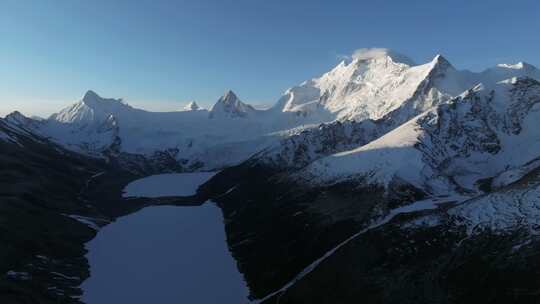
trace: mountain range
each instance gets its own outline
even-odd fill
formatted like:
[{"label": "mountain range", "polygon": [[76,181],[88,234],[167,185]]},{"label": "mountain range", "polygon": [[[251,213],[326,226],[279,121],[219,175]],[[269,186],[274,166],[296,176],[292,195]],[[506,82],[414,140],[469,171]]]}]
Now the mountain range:
[{"label": "mountain range", "polygon": [[[81,100],[44,120],[39,120],[23,117],[18,112],[7,115],[6,120],[44,136],[74,151],[95,156],[116,155],[123,153],[141,156],[149,160],[154,160],[156,154],[168,153],[184,170],[208,170],[235,165],[267,146],[285,139],[304,130],[315,129],[322,123],[372,121],[385,119],[392,122],[385,132],[434,106],[445,103],[478,84],[486,86],[514,77],[540,78],[540,71],[531,65],[524,63],[512,65],[502,64],[479,73],[457,70],[442,56],[438,55],[429,63],[416,65],[389,52],[370,58],[356,58],[349,62],[343,61],[329,72],[287,90],[274,106],[266,110],[257,110],[252,106],[241,101],[234,92],[228,91],[208,110],[202,109],[194,102],[188,106],[189,111],[167,112],[150,112],[131,107],[120,99],[104,98],[89,90]],[[224,157],[225,151],[233,153],[235,157]]]}]

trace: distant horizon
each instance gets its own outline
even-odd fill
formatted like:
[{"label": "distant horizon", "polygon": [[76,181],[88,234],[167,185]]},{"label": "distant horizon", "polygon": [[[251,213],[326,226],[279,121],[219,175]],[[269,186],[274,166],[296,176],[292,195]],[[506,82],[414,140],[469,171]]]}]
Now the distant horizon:
[{"label": "distant horizon", "polygon": [[90,88],[105,97],[123,98],[132,106],[152,111],[168,111],[181,109],[189,100],[209,109],[227,88],[234,90],[243,101],[258,106],[272,106],[287,88],[324,73],[360,48],[384,47],[405,54],[417,63],[424,63],[440,52],[458,69],[477,71],[502,63],[516,63],[523,60],[539,67],[540,42],[536,38],[540,23],[536,15],[540,8],[538,1],[515,0],[512,7],[519,8],[519,13],[509,8],[506,1],[498,0],[490,1],[489,9],[482,3],[459,0],[447,3],[435,3],[426,0],[373,2],[344,0],[330,3],[322,0],[271,1],[253,0],[221,1],[214,0],[184,1],[163,0],[153,1],[98,0],[91,2],[60,0],[52,4],[36,0],[23,1],[7,0],[0,4],[0,27],[4,46],[0,50],[0,85],[0,117],[17,109],[26,115],[47,116],[73,103]]}]

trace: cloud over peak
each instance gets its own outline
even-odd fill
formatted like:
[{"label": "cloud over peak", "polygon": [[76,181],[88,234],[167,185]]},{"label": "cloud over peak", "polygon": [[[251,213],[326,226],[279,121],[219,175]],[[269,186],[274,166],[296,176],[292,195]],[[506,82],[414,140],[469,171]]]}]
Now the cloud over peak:
[{"label": "cloud over peak", "polygon": [[387,48],[361,48],[354,51],[350,57],[351,59],[366,60],[379,58],[388,56],[392,58],[392,60],[410,65],[414,65],[414,61],[405,55],[399,53],[395,51],[391,50]]}]

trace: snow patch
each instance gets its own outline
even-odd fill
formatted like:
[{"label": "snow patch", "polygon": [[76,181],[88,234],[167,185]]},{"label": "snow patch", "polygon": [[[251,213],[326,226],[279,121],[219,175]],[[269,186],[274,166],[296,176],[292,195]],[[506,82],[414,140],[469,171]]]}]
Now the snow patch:
[{"label": "snow patch", "polygon": [[24,281],[31,280],[32,278],[31,274],[30,274],[27,272],[19,272],[11,270],[6,272],[6,277],[9,279],[16,280],[20,280]]},{"label": "snow patch", "polygon": [[65,216],[75,220],[86,225],[91,228],[97,231],[98,229],[99,231],[100,227],[96,222],[107,223],[109,223],[109,220],[96,218],[83,216],[79,215],[74,215],[62,214]]},{"label": "snow patch", "polygon": [[412,119],[411,121],[382,137],[368,144],[353,150],[335,154],[324,158],[313,163],[304,170],[301,174],[303,175],[307,174],[314,177],[310,182],[317,183],[323,183],[336,182],[342,179],[349,178],[353,176],[366,177],[368,183],[379,183],[387,185],[396,175],[416,185],[421,183],[421,175],[425,166],[423,161],[421,152],[415,148],[421,130]]},{"label": "snow patch", "polygon": [[472,235],[481,232],[485,230],[489,230],[494,233],[504,233],[508,231],[521,228],[526,228],[531,235],[540,235],[540,184],[537,185],[503,191],[498,191],[470,201],[449,210],[449,214],[455,217],[457,223],[466,226],[468,235]]}]

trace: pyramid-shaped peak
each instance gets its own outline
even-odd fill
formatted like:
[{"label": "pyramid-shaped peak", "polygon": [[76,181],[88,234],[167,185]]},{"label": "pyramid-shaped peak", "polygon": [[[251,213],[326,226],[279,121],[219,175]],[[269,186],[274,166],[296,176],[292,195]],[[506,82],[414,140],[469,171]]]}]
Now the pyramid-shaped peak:
[{"label": "pyramid-shaped peak", "polygon": [[440,54],[438,54],[433,58],[432,63],[434,66],[438,66],[446,68],[449,67],[453,67],[451,63],[442,55]]},{"label": "pyramid-shaped peak", "polygon": [[445,62],[449,63],[449,62],[442,54],[438,54],[434,57],[433,61],[440,62]]},{"label": "pyramid-shaped peak", "polygon": [[27,120],[27,119],[28,118],[18,111],[15,111],[5,116],[5,120],[10,123],[13,123],[18,124]]},{"label": "pyramid-shaped peak", "polygon": [[184,111],[195,111],[200,110],[200,106],[194,101],[190,101],[186,106],[183,107]]},{"label": "pyramid-shaped peak", "polygon": [[211,109],[210,118],[222,116],[235,117],[244,117],[246,116],[255,109],[251,106],[242,102],[232,90],[227,90],[225,93],[216,103]]},{"label": "pyramid-shaped peak", "polygon": [[227,90],[221,98],[220,100],[227,102],[230,102],[234,101],[239,100],[238,96],[231,90]]},{"label": "pyramid-shaped peak", "polygon": [[117,99],[113,98],[104,98],[99,95],[94,91],[92,90],[88,90],[84,95],[82,99],[81,98],[82,103],[92,108],[97,107],[108,106],[106,105],[115,106],[119,106],[123,107],[128,105],[126,104],[125,104],[121,98]]},{"label": "pyramid-shaped peak", "polygon": [[19,111],[15,111],[5,116],[4,120],[9,123],[16,126],[23,127],[27,127],[32,125],[38,123],[38,120],[33,119],[26,116],[20,112]]},{"label": "pyramid-shaped peak", "polygon": [[23,118],[26,119],[26,116],[25,116],[20,112],[16,110],[17,111],[14,111],[10,113],[5,117],[6,119],[9,118],[13,119],[14,118],[19,119]]},{"label": "pyramid-shaped peak", "polygon": [[102,98],[95,92],[91,90],[88,90],[84,95],[82,99],[84,101],[90,101],[101,100]]},{"label": "pyramid-shaped peak", "polygon": [[116,102],[121,100],[111,99],[106,99],[98,95],[95,91],[91,90],[88,90],[84,95],[81,101],[88,106],[93,107],[98,106],[102,104],[107,101],[110,102]]}]

